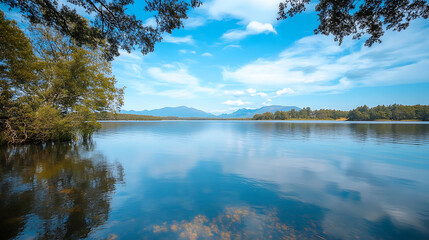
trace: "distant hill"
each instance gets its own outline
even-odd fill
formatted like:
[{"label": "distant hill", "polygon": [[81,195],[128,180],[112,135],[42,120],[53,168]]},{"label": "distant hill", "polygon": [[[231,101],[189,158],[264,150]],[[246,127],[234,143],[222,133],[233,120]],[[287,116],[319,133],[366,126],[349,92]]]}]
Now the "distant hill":
[{"label": "distant hill", "polygon": [[185,106],[175,107],[167,107],[159,109],[139,111],[129,110],[131,111],[123,110],[119,113],[124,114],[146,115],[162,117],[168,117],[193,118],[252,118],[256,114],[261,114],[266,112],[270,112],[274,113],[277,111],[289,111],[293,109],[298,110],[299,112],[300,108],[293,106],[287,106],[274,105],[270,106],[267,106],[256,109],[240,109],[232,113],[228,114],[224,114],[217,116],[213,114],[202,111],[194,108],[190,108]]},{"label": "distant hill", "polygon": [[138,111],[131,110],[129,111],[123,110],[119,113],[124,114],[146,115],[147,115],[163,117],[167,117],[172,116],[184,118],[210,118],[217,117],[214,115],[194,108],[190,108],[185,106],[180,106],[178,107],[167,107],[159,109],[150,110]]},{"label": "distant hill", "polygon": [[294,106],[287,106],[274,105],[270,106],[267,106],[256,109],[240,109],[232,113],[228,114],[223,114],[217,117],[224,118],[251,118],[256,114],[262,114],[266,112],[269,112],[274,113],[277,111],[289,111],[293,109],[297,110],[297,111],[301,110],[301,108]]}]

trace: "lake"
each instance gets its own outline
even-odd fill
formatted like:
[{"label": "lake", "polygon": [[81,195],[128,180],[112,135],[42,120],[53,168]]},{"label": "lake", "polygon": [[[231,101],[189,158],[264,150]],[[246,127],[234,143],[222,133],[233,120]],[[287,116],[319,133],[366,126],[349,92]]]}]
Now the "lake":
[{"label": "lake", "polygon": [[30,238],[53,239],[229,239],[429,239],[429,123],[400,122],[274,121],[143,121],[139,122],[102,122],[103,126],[88,143],[61,143],[0,148],[0,239],[26,239]]}]

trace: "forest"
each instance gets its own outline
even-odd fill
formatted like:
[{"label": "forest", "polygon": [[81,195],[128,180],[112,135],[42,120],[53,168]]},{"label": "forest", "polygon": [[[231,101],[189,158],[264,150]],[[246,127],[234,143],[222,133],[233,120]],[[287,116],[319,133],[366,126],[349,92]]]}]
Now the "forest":
[{"label": "forest", "polygon": [[412,105],[410,106],[406,105],[394,104],[389,106],[379,105],[370,109],[367,105],[361,106],[349,111],[331,110],[328,109],[312,110],[308,107],[302,109],[298,111],[293,110],[289,111],[278,111],[274,113],[268,112],[261,114],[257,114],[253,116],[252,120],[337,120],[360,121],[390,120],[394,121],[407,120],[429,121],[429,105]]}]

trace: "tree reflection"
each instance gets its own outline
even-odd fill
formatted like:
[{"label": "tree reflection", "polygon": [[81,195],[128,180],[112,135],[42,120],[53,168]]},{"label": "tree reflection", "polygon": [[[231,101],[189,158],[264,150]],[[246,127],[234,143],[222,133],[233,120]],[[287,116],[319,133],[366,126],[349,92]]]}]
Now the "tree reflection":
[{"label": "tree reflection", "polygon": [[111,196],[117,184],[123,181],[123,169],[119,163],[114,164],[107,162],[103,155],[92,152],[93,147],[91,143],[72,144],[68,143],[51,143],[42,145],[32,145],[4,148],[0,148],[0,226],[0,239],[10,239],[18,236],[29,237],[35,237],[43,239],[73,239],[87,237],[92,229],[103,224],[108,218]]}]

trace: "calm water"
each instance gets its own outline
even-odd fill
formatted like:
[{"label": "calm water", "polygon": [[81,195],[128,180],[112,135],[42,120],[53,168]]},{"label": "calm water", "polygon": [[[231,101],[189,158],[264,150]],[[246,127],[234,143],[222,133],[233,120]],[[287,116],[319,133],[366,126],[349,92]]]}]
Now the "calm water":
[{"label": "calm water", "polygon": [[103,127],[90,143],[34,145],[0,149],[0,239],[17,239],[40,238],[49,239],[78,238],[101,239],[421,239],[429,239],[429,124],[400,123],[292,122],[214,121],[164,121],[160,122],[104,122]]}]

